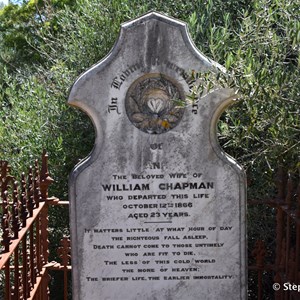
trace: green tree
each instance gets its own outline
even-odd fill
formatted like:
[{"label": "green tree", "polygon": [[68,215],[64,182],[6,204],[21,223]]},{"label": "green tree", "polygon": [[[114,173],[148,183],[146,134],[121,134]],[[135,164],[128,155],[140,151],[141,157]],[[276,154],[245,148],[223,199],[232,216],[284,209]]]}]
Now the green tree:
[{"label": "green tree", "polygon": [[50,28],[55,32],[56,13],[67,5],[72,6],[73,1],[65,0],[56,1],[52,0],[45,1],[41,0],[33,0],[29,1],[23,1],[23,5],[15,1],[10,3],[0,10],[0,26],[1,48],[0,62],[13,70],[23,69],[25,65],[30,65],[43,64],[44,60],[42,60],[38,49],[44,42],[39,34],[39,30],[42,28]]},{"label": "green tree", "polygon": [[[299,113],[300,96],[299,73],[300,58],[299,54],[300,32],[300,23],[296,12],[300,7],[299,2],[285,1],[278,1],[272,2],[264,1],[253,1],[251,6],[246,9],[242,9],[235,15],[225,12],[222,18],[216,22],[210,23],[210,15],[213,10],[213,1],[208,1],[207,13],[198,15],[194,12],[190,19],[193,27],[192,32],[197,44],[207,55],[225,66],[228,71],[226,75],[217,78],[203,74],[205,86],[220,84],[230,85],[238,91],[241,102],[238,106],[226,112],[219,123],[220,141],[224,149],[239,160],[250,173],[267,175],[266,181],[270,181],[270,176],[279,164],[294,171],[299,167],[300,132]],[[201,26],[201,22],[209,23],[207,27]]]}]

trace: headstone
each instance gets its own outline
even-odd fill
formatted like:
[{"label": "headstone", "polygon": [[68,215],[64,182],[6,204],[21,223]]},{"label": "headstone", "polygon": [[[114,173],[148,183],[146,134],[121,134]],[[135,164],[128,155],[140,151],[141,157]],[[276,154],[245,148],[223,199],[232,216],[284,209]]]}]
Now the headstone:
[{"label": "headstone", "polygon": [[216,124],[221,113],[235,98],[234,92],[229,89],[216,89],[192,104],[178,105],[179,100],[184,101],[193,83],[192,70],[199,72],[217,71],[222,68],[201,54],[194,46],[187,32],[186,24],[155,12],[151,12],[122,26],[118,41],[108,56],[79,77],[71,91],[68,103],[84,110],[92,119],[96,133],[95,147],[90,155],[73,170],[70,180],[70,203],[73,277],[73,299],[88,300],[138,300],[154,299],[191,300],[246,299],[245,202],[245,177],[240,167],[219,148],[216,135]]}]

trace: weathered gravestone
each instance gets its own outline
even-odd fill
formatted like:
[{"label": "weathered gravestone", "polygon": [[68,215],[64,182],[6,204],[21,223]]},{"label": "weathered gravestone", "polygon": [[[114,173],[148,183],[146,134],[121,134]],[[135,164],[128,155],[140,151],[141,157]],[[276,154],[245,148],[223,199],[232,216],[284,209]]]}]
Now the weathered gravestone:
[{"label": "weathered gravestone", "polygon": [[217,89],[201,99],[197,104],[178,107],[178,100],[184,100],[192,84],[191,75],[192,69],[201,72],[216,71],[217,64],[204,57],[194,46],[189,37],[185,24],[157,13],[150,13],[122,26],[119,39],[108,56],[79,77],[70,92],[69,103],[84,110],[93,121],[96,133],[95,147],[89,157],[78,165],[71,174],[70,187],[73,280],[73,299],[89,300],[170,299],[175,300],[204,299],[246,299],[245,250],[245,194],[244,175],[239,166],[222,152],[216,139],[216,123],[222,111],[234,98],[233,90]]}]

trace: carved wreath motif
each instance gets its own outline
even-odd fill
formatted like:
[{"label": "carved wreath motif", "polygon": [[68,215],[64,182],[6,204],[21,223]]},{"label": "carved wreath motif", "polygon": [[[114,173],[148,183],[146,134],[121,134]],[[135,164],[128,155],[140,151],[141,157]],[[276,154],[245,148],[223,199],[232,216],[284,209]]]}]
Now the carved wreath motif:
[{"label": "carved wreath motif", "polygon": [[184,112],[184,107],[178,107],[178,100],[184,100],[183,93],[179,91],[178,87],[164,76],[160,74],[153,74],[145,78],[146,79],[141,78],[135,81],[128,90],[125,102],[126,111],[129,119],[136,127],[145,132],[152,134],[160,134],[168,131],[176,126],[180,121]]}]

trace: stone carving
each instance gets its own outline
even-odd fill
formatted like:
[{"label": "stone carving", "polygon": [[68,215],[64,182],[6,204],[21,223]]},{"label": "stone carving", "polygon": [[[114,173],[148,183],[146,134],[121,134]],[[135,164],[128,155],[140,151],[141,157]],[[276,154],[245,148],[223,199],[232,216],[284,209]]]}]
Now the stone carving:
[{"label": "stone carving", "polygon": [[151,299],[168,300],[247,300],[246,276],[245,179],[240,167],[220,149],[215,132],[220,115],[236,96],[234,90],[219,88],[211,91],[195,104],[179,106],[176,100],[184,101],[192,82],[188,75],[192,69],[202,73],[215,72],[217,64],[204,56],[195,48],[183,22],[152,12],[122,26],[119,39],[108,56],[78,78],[71,91],[68,103],[84,110],[92,119],[96,132],[95,146],[90,155],[76,166],[70,178],[70,213],[72,245],[73,300],[147,300]]},{"label": "stone carving", "polygon": [[146,133],[155,134],[160,134],[168,131],[176,126],[180,121],[184,112],[184,106],[179,106],[179,101],[184,100],[184,94],[177,85],[165,76],[161,74],[148,74],[136,80],[129,88],[126,96],[125,105],[128,118],[135,126]]}]

